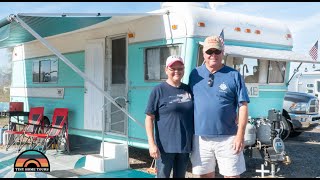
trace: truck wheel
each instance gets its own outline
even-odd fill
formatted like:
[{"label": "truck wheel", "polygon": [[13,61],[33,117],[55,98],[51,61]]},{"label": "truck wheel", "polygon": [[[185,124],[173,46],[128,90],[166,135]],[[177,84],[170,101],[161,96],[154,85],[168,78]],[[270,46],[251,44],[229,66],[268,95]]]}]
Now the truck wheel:
[{"label": "truck wheel", "polygon": [[292,131],[289,136],[290,137],[295,137],[299,136],[302,132]]},{"label": "truck wheel", "polygon": [[284,118],[282,118],[282,121],[280,123],[280,136],[282,140],[284,140],[288,138],[291,133],[291,127],[287,120]]}]

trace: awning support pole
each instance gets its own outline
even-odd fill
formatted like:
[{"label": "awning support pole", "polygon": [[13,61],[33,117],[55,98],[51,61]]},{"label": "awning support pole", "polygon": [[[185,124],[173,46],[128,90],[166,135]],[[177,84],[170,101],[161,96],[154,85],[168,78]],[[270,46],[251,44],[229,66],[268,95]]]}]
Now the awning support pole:
[{"label": "awning support pole", "polygon": [[295,69],[293,74],[289,80],[286,84],[287,87],[294,76],[299,70],[299,69],[302,64],[302,61],[296,69]]}]

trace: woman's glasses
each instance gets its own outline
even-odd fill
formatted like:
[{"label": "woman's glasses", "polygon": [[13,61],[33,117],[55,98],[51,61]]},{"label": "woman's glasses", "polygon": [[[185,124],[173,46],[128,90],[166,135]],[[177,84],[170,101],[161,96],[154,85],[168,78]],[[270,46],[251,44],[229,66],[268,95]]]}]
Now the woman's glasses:
[{"label": "woman's glasses", "polygon": [[214,80],[214,74],[209,74],[208,86],[211,87],[213,86]]},{"label": "woman's glasses", "polygon": [[172,68],[168,67],[168,70],[173,72],[176,71],[183,71],[185,69],[183,68]]},{"label": "woman's glasses", "polygon": [[213,49],[210,49],[206,51],[206,54],[210,55],[214,54],[217,55],[221,54],[222,51],[217,49],[211,50]]}]

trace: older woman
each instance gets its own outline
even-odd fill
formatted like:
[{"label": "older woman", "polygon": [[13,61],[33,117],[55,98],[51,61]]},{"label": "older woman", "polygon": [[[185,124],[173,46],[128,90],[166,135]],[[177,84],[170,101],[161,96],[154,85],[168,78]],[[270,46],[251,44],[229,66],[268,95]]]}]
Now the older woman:
[{"label": "older woman", "polygon": [[184,178],[186,173],[187,167],[189,160],[189,154],[192,149],[192,139],[194,131],[193,124],[193,101],[190,89],[187,85],[181,82],[181,80],[184,74],[184,63],[181,57],[175,56],[169,56],[166,61],[165,71],[167,76],[167,80],[154,87],[150,95],[147,107],[145,111],[146,115],[145,123],[146,125],[146,130],[148,138],[150,156],[156,159],[157,178],[166,178],[170,177],[171,170],[173,170],[173,178]]}]

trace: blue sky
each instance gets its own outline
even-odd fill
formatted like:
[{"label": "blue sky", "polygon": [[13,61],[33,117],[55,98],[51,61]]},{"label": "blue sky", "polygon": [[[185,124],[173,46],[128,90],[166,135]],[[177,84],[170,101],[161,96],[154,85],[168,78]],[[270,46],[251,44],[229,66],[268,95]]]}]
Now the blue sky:
[{"label": "blue sky", "polygon": [[[293,37],[294,46],[293,50],[307,55],[309,50],[319,38],[320,12],[320,2],[226,2],[218,7],[220,10],[233,12],[269,18],[275,19],[283,22],[289,27],[292,33]],[[90,13],[129,12],[144,12],[156,10],[160,8],[160,2],[19,2],[0,2],[0,19],[4,18],[10,14],[23,13],[64,13],[73,12]],[[8,63],[8,59],[3,50],[0,50],[0,68]],[[316,69],[320,69],[320,65],[316,65]],[[307,65],[304,65],[300,68],[303,68]],[[297,64],[293,64],[294,68]]]}]

